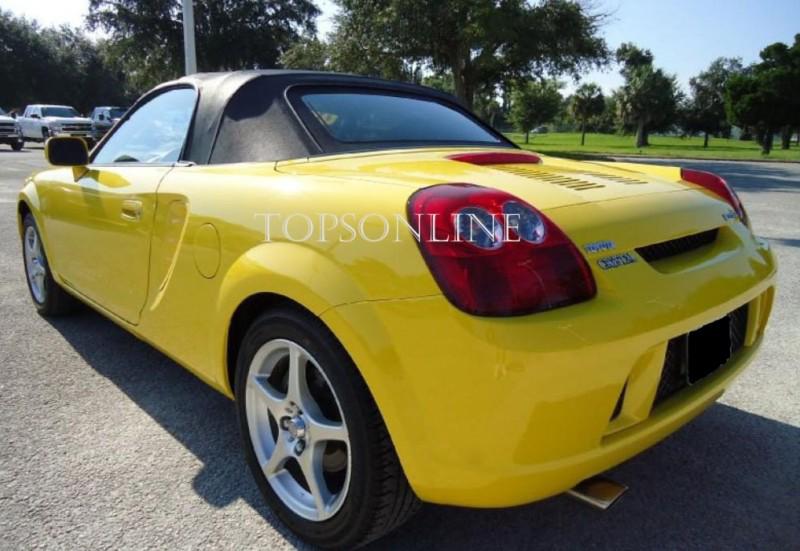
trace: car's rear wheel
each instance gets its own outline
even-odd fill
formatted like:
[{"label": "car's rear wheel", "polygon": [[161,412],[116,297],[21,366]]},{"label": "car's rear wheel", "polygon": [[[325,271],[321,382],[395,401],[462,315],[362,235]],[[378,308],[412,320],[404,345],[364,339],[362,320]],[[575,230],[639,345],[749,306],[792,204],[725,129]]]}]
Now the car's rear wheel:
[{"label": "car's rear wheel", "polygon": [[266,500],[286,524],[306,541],[328,548],[352,548],[377,538],[401,524],[415,512],[419,504],[404,475],[379,412],[366,386],[349,357],[330,332],[312,315],[287,307],[264,314],[253,323],[244,338],[239,354],[235,387],[240,425],[248,463]]},{"label": "car's rear wheel", "polygon": [[46,316],[62,315],[71,312],[77,304],[76,300],[70,295],[53,279],[38,228],[32,215],[28,212],[23,219],[23,235],[22,244],[27,283],[33,301],[39,313]]}]

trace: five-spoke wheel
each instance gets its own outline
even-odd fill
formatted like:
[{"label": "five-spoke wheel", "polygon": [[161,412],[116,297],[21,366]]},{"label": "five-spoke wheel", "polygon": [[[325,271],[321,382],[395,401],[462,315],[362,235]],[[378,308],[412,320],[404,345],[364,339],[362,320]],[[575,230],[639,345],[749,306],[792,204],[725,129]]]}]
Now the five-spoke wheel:
[{"label": "five-spoke wheel", "polygon": [[63,314],[71,312],[76,306],[76,300],[70,295],[54,280],[49,265],[41,235],[32,214],[28,213],[23,218],[22,245],[26,278],[32,299],[39,313],[46,316]]},{"label": "five-spoke wheel", "polygon": [[46,264],[40,239],[35,226],[31,225],[27,225],[25,229],[23,241],[23,251],[27,276],[31,293],[35,301],[40,304],[44,304],[46,297]]},{"label": "five-spoke wheel", "polygon": [[235,386],[238,416],[248,464],[266,500],[284,523],[308,542],[327,548],[350,549],[371,541],[401,524],[417,510],[419,502],[407,482],[379,411],[360,373],[342,346],[319,318],[296,305],[283,302],[265,309],[261,315],[248,322],[238,350]]},{"label": "five-spoke wheel", "polygon": [[252,359],[248,375],[245,401],[251,440],[263,472],[275,492],[292,511],[306,519],[320,521],[331,517],[339,510],[347,494],[350,475],[350,445],[348,432],[339,401],[332,386],[312,355],[297,343],[284,339],[274,339],[263,344]]}]

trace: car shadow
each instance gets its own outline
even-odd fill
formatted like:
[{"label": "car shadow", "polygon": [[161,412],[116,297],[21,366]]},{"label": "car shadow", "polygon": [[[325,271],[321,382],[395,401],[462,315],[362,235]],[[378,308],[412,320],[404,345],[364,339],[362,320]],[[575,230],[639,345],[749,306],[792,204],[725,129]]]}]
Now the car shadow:
[{"label": "car shadow", "polygon": [[[649,548],[656,540],[661,548],[787,548],[800,541],[800,474],[800,428],[717,403],[701,417],[659,445],[610,472],[612,477],[632,487],[610,511],[599,512],[563,496],[520,507],[492,510],[478,510],[428,505],[410,522],[373,545],[371,549],[502,549]],[[196,493],[214,507],[222,507],[242,498],[294,546],[308,548],[293,536],[264,503],[246,467],[240,445],[233,402],[213,390],[154,349],[92,311],[85,310],[69,318],[48,320],[97,373],[108,379],[204,464],[192,483]]]},{"label": "car shadow", "polygon": [[246,464],[241,448],[234,402],[211,388],[166,356],[87,307],[81,305],[78,312],[65,318],[47,318],[48,322],[55,328],[96,372],[114,384],[165,430],[204,464],[192,483],[194,491],[212,506],[222,508],[239,499],[244,500],[276,530],[295,546],[308,548],[291,533],[264,502]]}]

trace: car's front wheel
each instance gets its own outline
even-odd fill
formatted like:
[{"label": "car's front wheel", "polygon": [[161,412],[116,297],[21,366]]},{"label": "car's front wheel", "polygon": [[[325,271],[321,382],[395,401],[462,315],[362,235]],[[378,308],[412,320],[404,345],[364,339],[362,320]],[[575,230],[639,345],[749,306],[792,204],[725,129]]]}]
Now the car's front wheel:
[{"label": "car's front wheel", "polygon": [[286,524],[306,541],[328,548],[352,548],[366,543],[397,527],[417,510],[419,502],[408,485],[379,412],[363,380],[343,348],[318,319],[298,309],[286,308],[265,313],[254,322],[244,338],[238,358],[235,389],[239,419],[248,463],[266,500]]},{"label": "car's front wheel", "polygon": [[17,141],[12,142],[11,147],[13,151],[20,151],[23,147],[24,142],[21,140]]},{"label": "car's front wheel", "polygon": [[38,228],[32,215],[28,212],[23,219],[23,231],[22,248],[27,282],[31,297],[38,312],[45,316],[61,315],[71,312],[77,304],[76,300],[70,295],[53,279]]}]

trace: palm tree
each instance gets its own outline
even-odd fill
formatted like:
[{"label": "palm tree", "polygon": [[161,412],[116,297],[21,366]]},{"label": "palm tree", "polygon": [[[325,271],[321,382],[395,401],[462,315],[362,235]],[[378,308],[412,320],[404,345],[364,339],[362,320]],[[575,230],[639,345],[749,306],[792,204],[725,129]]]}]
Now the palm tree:
[{"label": "palm tree", "polygon": [[581,146],[585,145],[585,138],[587,121],[592,117],[598,116],[602,114],[605,108],[605,99],[599,86],[594,83],[585,83],[577,89],[572,99],[571,109],[574,117],[580,123],[581,131]]}]

